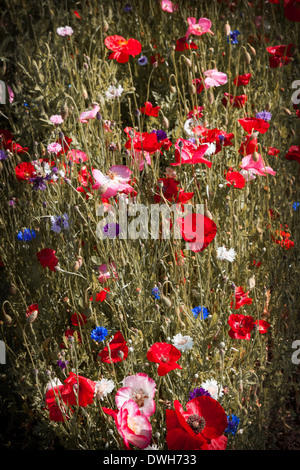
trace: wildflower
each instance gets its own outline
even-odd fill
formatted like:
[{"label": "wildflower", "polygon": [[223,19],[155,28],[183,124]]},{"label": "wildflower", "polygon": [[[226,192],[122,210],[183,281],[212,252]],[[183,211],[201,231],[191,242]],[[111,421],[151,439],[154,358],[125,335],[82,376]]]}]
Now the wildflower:
[{"label": "wildflower", "polygon": [[194,343],[193,344],[193,339],[189,336],[188,335],[184,336],[183,337],[181,333],[179,333],[172,338],[172,342],[175,347],[181,351],[183,351],[188,350],[192,348]]},{"label": "wildflower", "polygon": [[237,431],[238,426],[240,421],[240,418],[232,414],[227,416],[227,421],[228,425],[225,431],[226,434],[230,434],[235,435]]},{"label": "wildflower", "polygon": [[234,339],[243,339],[250,340],[251,336],[251,332],[254,327],[254,321],[252,316],[239,314],[231,314],[228,319],[228,323],[231,328],[232,329],[228,332],[230,337]]},{"label": "wildflower", "polygon": [[112,86],[114,85],[109,86],[108,90],[105,93],[107,98],[111,99],[118,98],[123,94],[121,93],[125,90],[124,89],[119,83],[118,87]]},{"label": "wildflower", "polygon": [[71,317],[71,321],[72,325],[77,326],[81,325],[82,326],[86,324],[87,322],[87,318],[84,314],[78,313],[74,313]]},{"label": "wildflower", "polygon": [[66,156],[69,160],[75,163],[80,163],[84,162],[88,160],[88,158],[85,152],[82,151],[77,149],[73,149],[69,151]]},{"label": "wildflower", "polygon": [[207,89],[211,87],[218,87],[227,83],[227,77],[226,73],[219,72],[217,69],[212,69],[205,72],[204,73],[205,77],[204,82],[205,88]]},{"label": "wildflower", "polygon": [[47,146],[47,150],[49,153],[53,153],[58,154],[62,149],[62,145],[61,147],[60,143],[55,142],[53,143],[52,143]]},{"label": "wildflower", "polygon": [[[237,309],[238,309],[245,305],[251,305],[252,303],[252,299],[248,297],[248,292],[246,293],[244,293],[243,288],[240,286],[235,288],[235,304],[234,308]],[[232,308],[234,304],[232,301],[231,304],[231,308]]]},{"label": "wildflower", "polygon": [[242,189],[245,185],[245,179],[241,173],[236,171],[232,171],[232,169],[229,169],[228,173],[227,171],[226,180],[228,181],[227,186],[234,186],[234,188]]},{"label": "wildflower", "polygon": [[237,86],[242,86],[240,85],[246,86],[249,82],[251,78],[252,74],[251,73],[247,73],[243,75],[238,75],[234,80],[234,84]]},{"label": "wildflower", "polygon": [[157,140],[159,143],[167,139],[167,135],[165,131],[158,129],[159,130],[154,130],[150,133],[155,133],[157,137]]},{"label": "wildflower", "polygon": [[4,150],[0,149],[0,161],[6,160],[7,156],[7,154]]},{"label": "wildflower", "polygon": [[292,145],[288,150],[287,154],[285,155],[285,159],[292,161],[293,160],[300,164],[300,146]]},{"label": "wildflower", "polygon": [[100,189],[102,197],[107,199],[116,195],[119,191],[130,190],[134,189],[127,183],[130,179],[130,174],[132,173],[127,166],[121,165],[111,166],[108,172],[108,175],[104,175],[101,171],[96,169],[92,169],[93,176],[96,183],[92,187],[92,189]]},{"label": "wildflower", "polygon": [[[72,412],[69,402],[74,393],[71,386],[66,384],[62,384],[59,380],[57,385],[51,383],[50,387],[46,393],[45,399],[49,413],[49,420],[57,422],[63,422],[67,420]],[[58,405],[57,400],[59,403]]]},{"label": "wildflower", "polygon": [[266,321],[264,320],[256,320],[254,323],[258,329],[258,330],[260,334],[266,334],[271,325]]},{"label": "wildflower", "polygon": [[103,378],[99,381],[95,382],[95,398],[98,400],[103,400],[108,394],[112,392],[115,387],[115,385],[113,381],[108,379]]},{"label": "wildflower", "polygon": [[139,65],[143,66],[147,64],[148,62],[148,60],[146,56],[141,55],[137,61]]},{"label": "wildflower", "polygon": [[141,413],[145,416],[149,417],[155,413],[156,407],[154,397],[156,390],[156,384],[154,380],[150,378],[147,374],[143,373],[138,373],[138,374],[129,376],[123,379],[123,387],[118,390],[115,397],[117,408],[120,409],[126,401],[133,400],[138,406]]},{"label": "wildflower", "polygon": [[33,167],[32,163],[26,162],[22,162],[15,167],[15,171],[16,177],[18,181],[28,181],[36,172],[34,166]]},{"label": "wildflower", "polygon": [[254,131],[258,131],[259,133],[263,134],[268,131],[270,124],[265,121],[262,119],[255,117],[247,117],[242,119],[238,119],[238,121],[246,132],[251,133]]},{"label": "wildflower", "polygon": [[134,150],[139,151],[154,153],[158,150],[160,150],[163,145],[163,141],[158,142],[156,133],[146,133],[148,132],[140,133],[127,126],[124,130],[127,135],[128,135],[129,139],[125,144],[125,148],[131,150],[132,146]]},{"label": "wildflower", "polygon": [[126,449],[130,450],[129,443],[140,449],[144,449],[150,444],[152,435],[152,428],[149,419],[143,415],[134,400],[127,400],[118,411],[103,407],[103,411],[114,418],[117,429],[123,439]]},{"label": "wildflower", "polygon": [[37,256],[38,260],[43,267],[44,269],[48,266],[50,270],[55,272],[55,268],[58,264],[58,260],[55,255],[56,252],[54,250],[47,248],[43,249],[37,253]]},{"label": "wildflower", "polygon": [[161,6],[162,10],[170,13],[174,13],[177,9],[178,11],[178,7],[177,3],[176,6],[172,1],[168,0],[161,0]]},{"label": "wildflower", "polygon": [[183,218],[178,218],[177,222],[179,225],[181,236],[189,243],[189,247],[192,251],[197,252],[201,252],[212,242],[215,237],[217,233],[217,229],[216,225],[213,220],[201,214],[192,213],[187,215]]},{"label": "wildflower", "polygon": [[151,294],[155,299],[160,299],[160,295],[159,288],[156,286],[152,289]]},{"label": "wildflower", "polygon": [[261,119],[262,119],[267,122],[271,120],[272,116],[273,115],[269,112],[265,110],[263,111],[262,111],[258,113],[257,113],[255,117]]},{"label": "wildflower", "polygon": [[174,346],[170,344],[157,342],[153,344],[150,348],[147,353],[147,359],[152,362],[160,364],[157,371],[159,376],[164,376],[172,370],[177,369],[182,369],[182,367],[176,363],[181,358],[181,352]]},{"label": "wildflower", "polygon": [[85,377],[76,374],[70,371],[68,378],[63,382],[66,384],[72,386],[73,390],[73,394],[68,401],[71,406],[77,404],[77,401],[79,406],[85,407],[90,404],[92,404],[95,392],[95,383],[91,380]]},{"label": "wildflower", "polygon": [[185,36],[186,38],[191,34],[198,36],[200,36],[206,33],[215,34],[210,30],[211,26],[211,22],[209,19],[205,18],[200,18],[197,23],[196,18],[190,17],[188,17],[187,20],[189,27]]},{"label": "wildflower", "polygon": [[268,151],[267,153],[272,156],[277,156],[280,152],[280,150],[274,147],[268,147]]},{"label": "wildflower", "polygon": [[232,31],[230,31],[229,35],[227,37],[227,42],[233,44],[238,44],[238,41],[237,36],[241,34],[240,31],[236,30]]},{"label": "wildflower", "polygon": [[201,396],[188,401],[185,412],[178,399],[174,401],[174,405],[175,411],[166,409],[167,445],[169,450],[199,450],[226,449],[227,438],[222,435],[227,426],[227,419],[226,414],[222,407],[217,401],[210,397],[206,396]]},{"label": "wildflower", "polygon": [[224,98],[222,99],[222,103],[226,108],[228,104],[229,101],[230,105],[230,106],[238,108],[243,108],[248,99],[246,95],[245,94],[238,96],[234,96],[225,92],[224,93]]},{"label": "wildflower", "polygon": [[213,163],[203,157],[208,148],[208,145],[200,145],[198,146],[185,139],[179,138],[175,144],[175,162],[169,164],[172,166],[179,166],[183,164],[196,164],[201,163],[205,164],[210,168]]},{"label": "wildflower", "polygon": [[106,299],[107,295],[110,291],[110,288],[108,287],[106,288],[105,288],[99,293],[93,294],[90,298],[89,300],[91,301],[102,302]]},{"label": "wildflower", "polygon": [[62,124],[63,122],[63,117],[62,119],[61,115],[52,115],[50,118],[50,120],[53,124],[58,125]]},{"label": "wildflower", "polygon": [[284,13],[286,18],[290,21],[296,22],[300,22],[300,9],[299,0],[284,0]]},{"label": "wildflower", "polygon": [[193,41],[189,40],[186,39],[186,37],[182,37],[176,40],[176,42],[175,51],[183,51],[191,49],[198,49],[198,47]]},{"label": "wildflower", "polygon": [[110,55],[108,59],[116,59],[118,63],[126,63],[129,59],[129,55],[135,56],[140,54],[142,49],[141,43],[138,40],[131,38],[127,40],[121,36],[115,35],[106,37],[104,41],[107,48],[113,51]]},{"label": "wildflower", "polygon": [[207,381],[201,383],[201,387],[207,391],[208,391],[211,397],[216,400],[223,396],[223,392],[220,388],[220,386],[217,382],[216,380],[212,379],[208,380],[205,380]]},{"label": "wildflower", "polygon": [[120,362],[126,359],[128,355],[128,347],[124,338],[120,331],[118,331],[110,342],[109,345],[104,348],[98,355],[101,361],[107,363],[115,363]]},{"label": "wildflower", "polygon": [[28,318],[33,314],[39,314],[39,311],[38,304],[36,303],[31,305],[27,308],[26,313],[26,317]]},{"label": "wildflower", "polygon": [[97,115],[100,109],[99,105],[95,104],[91,110],[88,110],[81,113],[79,118],[81,123],[87,123],[89,119],[94,119]]},{"label": "wildflower", "polygon": [[92,331],[90,335],[93,340],[97,342],[101,342],[104,341],[108,334],[108,330],[104,327],[101,327],[99,326],[92,330]]},{"label": "wildflower", "polygon": [[208,309],[205,307],[197,306],[192,309],[192,310],[193,315],[196,319],[200,313],[201,320],[202,319],[206,319],[208,317],[209,313]]},{"label": "wildflower", "polygon": [[62,370],[66,369],[68,362],[69,361],[64,361],[61,359],[60,358],[57,362],[57,364]]},{"label": "wildflower", "polygon": [[133,7],[129,4],[131,3],[126,3],[126,4],[123,9],[123,11],[127,13],[132,11],[133,9]]},{"label": "wildflower", "polygon": [[51,230],[57,233],[60,233],[62,229],[67,230],[69,230],[68,216],[67,213],[64,213],[63,216],[51,216],[50,221],[51,219]]},{"label": "wildflower", "polygon": [[33,183],[32,189],[37,191],[38,190],[42,191],[46,190],[47,186],[45,182],[50,180],[50,175],[45,176],[47,177],[41,176],[37,176],[32,178],[31,177],[29,181],[32,183]]},{"label": "wildflower", "polygon": [[153,106],[151,103],[152,102],[145,102],[145,103],[144,107],[141,107],[140,110],[143,114],[148,115],[146,116],[158,117],[159,109],[160,111],[160,106],[154,107]]},{"label": "wildflower", "polygon": [[196,388],[191,392],[189,394],[189,401],[195,398],[203,396],[211,396],[209,392],[203,388],[201,386],[200,388]]},{"label": "wildflower", "polygon": [[298,210],[300,203],[300,202],[294,202],[293,204],[293,208],[295,211]]},{"label": "wildflower", "polygon": [[56,32],[57,32],[58,35],[63,36],[71,36],[73,33],[74,32],[72,28],[68,26],[64,26],[66,27],[61,27],[57,28]]},{"label": "wildflower", "polygon": [[120,229],[119,224],[115,223],[107,223],[103,228],[103,234],[110,239],[117,237],[119,235]]},{"label": "wildflower", "polygon": [[36,237],[36,233],[35,231],[31,229],[25,228],[24,230],[20,230],[17,235],[18,240],[25,241],[30,241]]},{"label": "wildflower", "polygon": [[231,248],[228,250],[227,250],[224,245],[223,247],[218,247],[217,250],[217,258],[221,260],[226,260],[230,262],[232,262],[235,260],[236,254],[235,250],[232,248]]},{"label": "wildflower", "polygon": [[269,64],[271,68],[274,68],[281,67],[288,64],[291,60],[291,59],[295,45],[291,43],[287,45],[285,45],[271,46],[266,49],[267,51],[270,55],[269,60]]},{"label": "wildflower", "polygon": [[239,165],[243,170],[247,170],[254,174],[259,175],[266,176],[266,173],[273,175],[277,174],[276,173],[271,167],[266,166],[260,154],[256,152],[255,152],[251,155],[246,156],[242,159],[242,163]]}]

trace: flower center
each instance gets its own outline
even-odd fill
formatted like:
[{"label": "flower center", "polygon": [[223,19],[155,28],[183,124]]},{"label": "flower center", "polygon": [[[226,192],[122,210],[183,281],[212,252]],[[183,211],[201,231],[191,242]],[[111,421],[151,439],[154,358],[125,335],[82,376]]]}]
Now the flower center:
[{"label": "flower center", "polygon": [[133,390],[132,393],[132,399],[135,401],[139,408],[143,407],[145,403],[145,402],[148,398],[148,396],[146,392],[142,389],[137,389],[139,390]]},{"label": "flower center", "polygon": [[121,47],[126,46],[128,43],[128,41],[124,39],[122,39],[118,41],[118,45]]},{"label": "flower center", "polygon": [[199,24],[195,24],[194,27],[195,30],[201,32],[203,31],[203,29]]},{"label": "flower center", "polygon": [[161,360],[160,358],[161,362],[166,363],[170,360],[169,359],[167,356],[161,356]]},{"label": "flower center", "polygon": [[127,424],[130,430],[134,432],[134,434],[139,434],[141,430],[139,425],[138,424],[135,420],[135,418],[129,417],[128,416],[127,423]]},{"label": "flower center", "polygon": [[194,432],[195,434],[199,434],[205,428],[206,422],[204,418],[201,416],[196,415],[198,414],[193,414],[192,416],[191,414],[187,420],[187,423],[191,428]]}]

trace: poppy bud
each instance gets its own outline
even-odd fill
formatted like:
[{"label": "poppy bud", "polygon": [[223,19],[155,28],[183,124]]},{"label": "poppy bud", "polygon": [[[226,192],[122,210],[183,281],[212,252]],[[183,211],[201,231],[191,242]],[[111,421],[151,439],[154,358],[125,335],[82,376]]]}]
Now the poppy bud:
[{"label": "poppy bud", "polygon": [[69,110],[66,104],[63,104],[61,108],[61,112],[60,113],[63,120],[64,120],[68,117],[69,111]]},{"label": "poppy bud", "polygon": [[192,95],[194,95],[196,92],[196,87],[192,84],[190,84],[188,88],[189,93]]},{"label": "poppy bud", "polygon": [[109,25],[105,19],[103,22],[103,29],[106,33],[108,31],[109,27]]},{"label": "poppy bud", "polygon": [[176,93],[176,87],[174,87],[174,86],[170,84],[169,88],[170,88],[171,93]]},{"label": "poppy bud", "polygon": [[259,154],[255,151],[252,155],[252,160],[256,162],[259,160]]},{"label": "poppy bud", "polygon": [[4,314],[4,322],[6,325],[10,325],[12,322],[12,318],[8,315],[5,313]]},{"label": "poppy bud", "polygon": [[73,270],[76,271],[78,271],[80,268],[79,263],[80,262],[76,261],[73,266]]},{"label": "poppy bud", "polygon": [[214,100],[214,95],[212,91],[210,91],[208,96],[208,100],[210,104],[213,104]]},{"label": "poppy bud", "polygon": [[162,300],[169,309],[172,305],[172,304],[171,300],[167,297],[166,297],[163,295],[161,295],[161,298]]},{"label": "poppy bud", "polygon": [[15,295],[17,291],[17,290],[16,286],[12,283],[11,282],[9,288],[9,292],[11,295]]},{"label": "poppy bud", "polygon": [[251,57],[249,53],[246,51],[245,54],[245,60],[247,64],[248,65],[249,65],[251,61]]},{"label": "poppy bud", "polygon": [[169,127],[169,121],[164,115],[162,121],[162,122],[165,129],[168,129]]},{"label": "poppy bud", "polygon": [[283,108],[283,110],[286,114],[291,115],[291,111],[289,109],[285,108]]},{"label": "poppy bud", "polygon": [[230,34],[231,28],[228,21],[227,21],[225,25],[224,29],[226,36],[229,36]]},{"label": "poppy bud", "polygon": [[85,100],[87,100],[88,96],[88,94],[86,89],[82,84],[82,93]]},{"label": "poppy bud", "polygon": [[28,323],[33,323],[36,319],[38,315],[38,311],[36,310],[32,312],[27,318]]},{"label": "poppy bud", "polygon": [[123,359],[124,355],[124,352],[122,351],[118,351],[117,356],[122,359]]},{"label": "poppy bud", "polygon": [[190,59],[184,56],[185,62],[188,67],[191,67],[192,65],[192,63]]}]

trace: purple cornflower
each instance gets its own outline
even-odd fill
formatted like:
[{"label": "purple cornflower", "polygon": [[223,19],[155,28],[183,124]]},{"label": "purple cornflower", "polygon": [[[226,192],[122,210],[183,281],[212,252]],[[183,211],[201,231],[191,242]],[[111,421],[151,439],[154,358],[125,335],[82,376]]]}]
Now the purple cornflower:
[{"label": "purple cornflower", "polygon": [[64,213],[62,217],[60,216],[52,216],[51,219],[51,230],[57,233],[60,233],[62,229],[70,230],[69,229],[68,217],[67,213]]},{"label": "purple cornflower", "polygon": [[200,388],[196,388],[191,392],[189,394],[189,401],[195,398],[203,396],[211,396],[209,392],[201,387]]},{"label": "purple cornflower", "polygon": [[45,182],[45,181],[49,181],[50,177],[50,175],[45,176],[47,177],[39,176],[37,176],[33,178],[30,178],[29,181],[34,184],[33,185],[32,189],[36,191],[39,190],[43,191],[44,190],[45,190],[47,186]]},{"label": "purple cornflower", "polygon": [[114,238],[119,235],[120,230],[119,225],[120,224],[114,223],[107,223],[103,228],[103,232],[109,239]]},{"label": "purple cornflower", "polygon": [[139,65],[143,66],[147,64],[148,62],[148,60],[146,56],[140,56],[137,61]]},{"label": "purple cornflower", "polygon": [[233,30],[235,31],[230,31],[230,32],[229,36],[227,36],[227,40],[228,44],[230,42],[233,44],[238,44],[237,36],[241,34],[238,30]]},{"label": "purple cornflower", "polygon": [[68,361],[64,361],[61,359],[57,361],[57,364],[62,370],[65,369],[68,363]]},{"label": "purple cornflower", "polygon": [[150,133],[154,133],[156,134],[158,143],[167,138],[167,135],[165,131],[158,129],[159,130],[154,130]]},{"label": "purple cornflower", "polygon": [[271,120],[272,116],[273,115],[269,112],[265,110],[263,111],[262,111],[258,113],[257,113],[255,117],[261,119],[262,119],[267,122]]},{"label": "purple cornflower", "polygon": [[0,150],[0,161],[2,160],[6,160],[7,156],[6,152],[1,149]]}]

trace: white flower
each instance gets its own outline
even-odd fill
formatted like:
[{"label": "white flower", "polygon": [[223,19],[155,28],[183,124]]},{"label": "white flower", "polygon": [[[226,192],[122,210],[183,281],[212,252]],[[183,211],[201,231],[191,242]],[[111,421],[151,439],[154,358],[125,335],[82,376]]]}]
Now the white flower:
[{"label": "white flower", "polygon": [[63,36],[68,36],[72,35],[74,31],[73,30],[71,27],[67,26],[63,27],[56,28],[58,29],[56,30],[58,35]]},{"label": "white flower", "polygon": [[47,383],[46,388],[46,392],[52,389],[61,386],[59,385],[63,385],[61,381],[56,377],[54,378],[53,378]]},{"label": "white flower", "polygon": [[235,260],[236,254],[235,250],[232,248],[228,250],[227,250],[225,246],[221,247],[218,247],[217,250],[217,258],[221,260],[229,260],[227,261],[232,262]]},{"label": "white flower", "polygon": [[180,350],[183,351],[190,349],[193,347],[193,340],[190,336],[186,335],[187,336],[182,336],[181,333],[178,333],[177,335],[173,337],[172,342],[175,347]]},{"label": "white flower", "polygon": [[100,399],[102,400],[110,393],[111,393],[115,386],[114,382],[111,380],[107,380],[109,379],[102,378],[100,381],[96,382],[95,383],[95,396],[99,401]]},{"label": "white flower", "polygon": [[156,445],[150,445],[148,446],[144,449],[141,450],[156,450],[156,451],[160,450],[158,446]]},{"label": "white flower", "polygon": [[252,180],[256,178],[256,177],[251,171],[242,169],[240,172],[247,182]]},{"label": "white flower", "polygon": [[223,393],[220,389],[220,387],[217,382],[217,381],[213,379],[214,380],[208,380],[206,381],[201,383],[201,387],[208,391],[213,399],[218,400],[223,394]]},{"label": "white flower", "polygon": [[204,154],[204,156],[209,156],[215,153],[216,149],[216,147],[215,143],[206,143],[204,144],[209,146],[208,147]]},{"label": "white flower", "polygon": [[203,122],[199,121],[192,117],[192,118],[187,119],[184,125],[184,129],[186,133],[189,137],[195,137],[195,133],[191,130],[195,127],[201,125],[203,126]]},{"label": "white flower", "polygon": [[117,88],[114,86],[110,86],[106,92],[106,94],[105,92],[107,98],[112,99],[117,98],[115,97],[120,97],[122,93],[124,90],[122,86],[120,84]]}]

